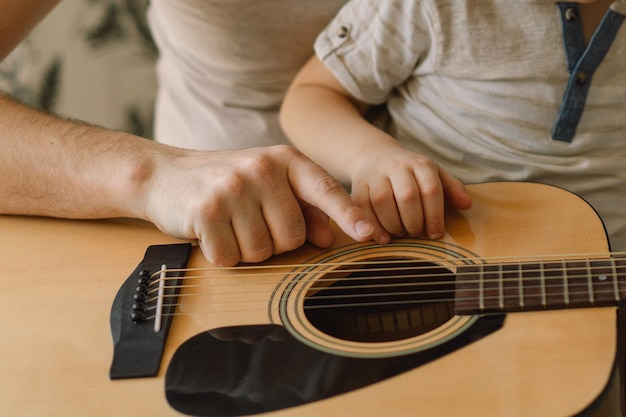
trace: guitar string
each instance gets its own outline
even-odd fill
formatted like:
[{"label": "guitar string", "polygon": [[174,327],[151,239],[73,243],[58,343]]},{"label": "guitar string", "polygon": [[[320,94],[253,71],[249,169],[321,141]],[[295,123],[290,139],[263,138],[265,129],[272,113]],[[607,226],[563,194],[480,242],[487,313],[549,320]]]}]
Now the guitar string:
[{"label": "guitar string", "polygon": [[[411,281],[411,279],[425,279],[442,276],[439,274],[415,274],[409,275],[404,274],[400,275],[393,275],[341,278],[318,278],[315,283],[334,283],[340,281],[344,284],[348,281],[369,281],[373,282],[384,281],[389,282],[381,283],[342,285],[331,288],[336,291],[347,291],[367,289],[380,289],[410,287],[430,287],[434,286],[447,287],[452,287],[459,283],[456,279],[435,281]],[[165,289],[171,290],[176,289],[188,289],[229,287],[246,288],[266,285],[276,287],[276,281],[269,282],[255,281],[251,280],[250,275],[236,277],[232,276],[225,277],[197,276],[177,278],[169,277],[168,281],[181,279],[185,281],[204,280],[224,280],[236,278],[243,279],[245,282],[227,283],[229,282],[171,285],[166,285]],[[551,269],[550,273],[555,275],[544,275],[543,279],[547,281],[562,281],[567,277],[569,287],[581,286],[587,288],[590,276],[596,276],[596,282],[599,275],[601,284],[609,284],[606,272],[606,267],[602,267],[602,269],[590,274],[583,273],[575,275],[566,272],[574,269]],[[490,289],[489,284],[502,283],[518,283],[520,278],[514,277],[498,279],[488,278],[484,280],[462,280],[460,284],[478,284],[483,283],[487,289]],[[521,286],[525,289],[556,288],[564,288],[563,284],[555,284],[535,285],[531,284]],[[541,276],[536,276],[522,278],[526,283],[543,280]],[[320,292],[330,289],[329,287],[313,286],[308,289]],[[534,272],[541,273],[540,269],[534,270],[523,270],[524,273]],[[463,276],[463,273],[450,273],[445,275],[452,275],[456,277]],[[435,293],[441,290],[431,291],[425,290],[423,294]],[[505,290],[513,290],[516,288],[508,286]],[[465,273],[465,275],[475,276],[475,273]],[[158,290],[154,289],[147,294],[152,294]],[[569,282],[569,281],[581,280],[581,282]],[[589,293],[588,290],[579,294]],[[462,288],[467,291],[472,288]],[[622,275],[626,275],[626,268]],[[236,294],[242,294],[239,290]],[[573,295],[577,294],[568,292]]]},{"label": "guitar string", "polygon": [[[355,273],[385,272],[385,275],[353,277],[349,279],[362,281],[367,280],[373,281],[416,278],[424,279],[438,277],[442,275],[453,275],[455,279],[448,281],[436,281],[437,284],[451,285],[458,282],[457,277],[481,275],[489,277],[495,275],[504,276],[503,282],[519,281],[518,273],[538,276],[528,276],[525,280],[540,279],[543,273],[545,278],[552,280],[567,275],[568,279],[588,278],[596,274],[605,277],[613,275],[622,267],[626,272],[626,257],[624,265],[615,264],[615,258],[607,257],[585,259],[560,257],[550,261],[536,260],[531,263],[517,259],[497,264],[491,263],[492,259],[504,259],[502,258],[476,258],[481,261],[491,261],[478,264],[470,258],[454,258],[443,260],[404,259],[396,260],[374,260],[358,262],[336,263],[318,263],[291,265],[271,265],[249,266],[170,269],[164,270],[167,274],[172,273],[203,272],[205,275],[187,275],[183,277],[185,282],[206,279],[245,279],[244,285],[254,286],[264,282],[251,281],[252,277],[275,277],[280,274],[283,280],[290,275],[298,276],[315,275],[338,275],[343,276]],[[474,271],[460,273],[449,270],[445,273],[424,274],[419,272],[437,269],[447,269],[451,266],[455,266],[459,268],[475,266],[484,269],[480,272]],[[388,275],[391,272],[408,270],[410,264],[417,265],[409,268],[417,274]],[[336,282],[338,277],[318,278],[315,282]],[[555,261],[566,267],[544,269],[548,265],[553,265]],[[476,280],[463,280],[464,283],[474,283],[485,282],[484,278]],[[594,263],[607,262],[608,264],[589,266],[588,261]],[[587,271],[577,275],[567,274],[572,271]],[[222,284],[206,284],[210,286],[232,285],[230,282]],[[359,268],[358,266],[375,265],[382,265],[378,267]],[[178,277],[166,276],[166,280],[178,280]],[[432,284],[431,280],[421,283],[412,283],[425,285]],[[180,288],[197,286],[184,283]],[[229,275],[219,276],[221,272],[229,272]],[[157,283],[161,278],[155,278],[152,283]],[[254,270],[268,271],[266,272],[250,272]],[[294,271],[293,267],[305,269]],[[505,278],[513,274],[517,275],[512,278]],[[382,287],[390,284],[375,284]],[[536,270],[528,266],[539,266]],[[396,267],[388,267],[393,264],[400,265]],[[444,263],[452,264],[457,263],[457,265],[444,265]],[[313,269],[319,267],[325,268],[321,270]],[[240,274],[232,274],[232,272],[243,272]],[[507,266],[516,268],[507,270]],[[160,271],[152,276],[160,275]],[[337,267],[331,270],[327,267]],[[458,261],[465,261],[459,265]],[[211,271],[217,275],[209,274]],[[347,269],[346,266],[355,268]]]},{"label": "guitar string", "polygon": [[[241,313],[247,310],[253,311],[266,310],[268,303],[268,299],[246,299],[241,300],[219,301],[211,300],[211,309],[204,310],[198,307],[198,303],[187,302],[167,303],[163,304],[163,308],[185,308],[185,310],[162,315],[163,317],[216,312],[214,308],[219,307],[220,314]],[[430,299],[426,300],[422,299],[414,300],[392,300],[352,303],[340,303],[315,306],[303,306],[304,311],[308,311],[316,309],[331,309],[364,307],[382,307],[386,306],[390,307],[395,305],[417,307],[428,304],[437,303],[471,302],[477,304],[478,297],[457,297],[453,296],[448,298]],[[493,305],[489,303],[490,311],[503,312],[514,310],[519,311],[510,306],[499,309],[497,305],[501,299],[499,295],[484,297],[485,302],[492,300],[497,301]],[[519,295],[514,295],[508,296],[504,295],[505,304],[508,300],[519,300]],[[542,310],[552,310],[559,309],[559,305],[565,307],[566,303],[555,304],[554,308],[546,308]],[[613,291],[604,291],[596,294],[597,295],[605,294],[612,295]],[[535,311],[539,308],[527,307],[526,311]],[[589,294],[581,291],[578,295],[585,297]],[[231,305],[232,309],[225,309],[222,307]],[[149,307],[147,311],[148,313],[156,307]],[[148,320],[154,318],[154,316],[145,316]],[[480,309],[476,308],[470,311],[477,311]],[[587,307],[594,307],[590,303]],[[573,296],[577,293],[569,293]],[[418,296],[422,293],[416,293]]]},{"label": "guitar string", "polygon": [[[425,269],[471,266],[479,266],[492,267],[505,266],[544,265],[554,262],[566,262],[572,264],[576,262],[614,262],[622,257],[626,262],[626,252],[616,252],[611,254],[603,253],[570,254],[548,255],[540,258],[536,256],[510,257],[473,258],[469,257],[425,259],[372,259],[360,261],[340,262],[330,262],[266,265],[242,265],[231,267],[204,267],[173,269],[165,269],[166,273],[186,272],[224,273],[239,272],[243,271],[242,277],[251,275],[249,271],[259,270],[264,271],[271,271],[266,273],[252,272],[253,276],[284,274],[314,274],[334,272],[341,273],[370,272],[394,270],[386,266],[400,263],[405,269],[407,264],[423,264],[428,263],[429,265],[418,266],[416,270]],[[385,265],[377,268],[361,268],[361,266],[377,265],[375,264]],[[153,273],[153,277],[159,276],[160,271]],[[312,268],[326,268],[320,272]],[[356,269],[345,269],[346,265]],[[178,279],[175,277],[168,277],[165,279]],[[335,267],[335,270],[329,270],[329,267]],[[232,278],[233,274],[225,277]],[[525,272],[534,272],[526,269]],[[288,270],[287,272],[279,270]]]},{"label": "guitar string", "polygon": [[[452,289],[443,289],[439,290],[419,291],[388,292],[380,293],[365,293],[323,296],[316,295],[315,299],[319,301],[341,299],[376,297],[409,296],[430,296],[427,298],[418,299],[407,301],[401,301],[407,303],[424,303],[458,301],[471,301],[478,300],[479,296],[457,296],[436,298],[430,297],[434,295],[449,295],[457,292]],[[219,293],[218,296],[253,296],[257,294],[267,295],[268,291],[242,292]],[[187,298],[200,297],[211,294],[193,294],[183,293],[178,295],[168,294],[164,295],[164,299],[179,298]],[[589,291],[574,291],[566,292],[572,297],[576,297],[585,298],[589,303],[594,304],[588,299]],[[555,285],[538,286],[523,287],[526,291],[537,290],[544,288],[561,288]],[[227,303],[253,302],[267,302],[267,298],[257,300],[246,298],[243,300],[228,301]],[[595,296],[604,295],[614,295],[614,290],[599,290],[594,292]],[[342,307],[363,305],[368,303],[357,303],[351,304],[344,303],[340,304],[332,304],[333,307]],[[505,294],[501,295],[506,299],[519,299],[520,294]],[[500,294],[495,295],[485,295],[483,298],[487,300],[500,298]],[[566,293],[553,292],[548,295],[552,298],[566,295]],[[539,298],[539,291],[531,295],[524,295],[528,298],[532,297]],[[576,285],[583,288],[587,285],[583,283]],[[604,298],[597,301],[607,301],[609,298]],[[323,305],[318,308],[324,308],[329,307],[328,305]],[[383,305],[389,300],[385,300],[379,304]],[[173,304],[164,304],[164,307],[169,306],[173,306]],[[148,303],[154,301],[148,299]]]},{"label": "guitar string", "polygon": [[[241,314],[247,311],[252,312],[264,311],[267,307],[267,300],[257,300],[253,301],[248,300],[228,303],[220,302],[211,304],[211,309],[203,308],[197,304],[177,303],[174,305],[165,304],[164,309],[176,307],[179,308],[172,313],[163,313],[161,317],[184,316],[199,314],[208,314],[215,313],[215,308],[219,308],[220,316],[231,314]],[[353,308],[359,307],[364,308],[401,306],[405,309],[410,308],[419,308],[425,301],[415,301],[411,302],[401,301],[384,301],[382,302],[374,302],[354,304],[338,304],[316,307],[303,307],[305,311],[310,311],[314,309],[328,309]],[[493,308],[489,312],[500,312],[523,311],[519,309],[505,308],[501,309]],[[477,314],[478,308],[471,310],[467,310],[466,313],[456,313],[460,315]],[[558,307],[542,309],[542,311],[555,310],[561,309]],[[155,316],[149,314],[144,318],[148,320],[154,319]],[[459,300],[451,299],[440,301],[442,302],[454,302]],[[527,308],[526,311],[536,311],[541,309],[535,308]],[[145,312],[150,313],[152,309],[150,309]],[[258,304],[256,308],[252,304]],[[564,303],[562,308],[566,308]]]},{"label": "guitar string", "polygon": [[[213,280],[222,278],[231,279],[237,278],[244,279],[245,283],[201,284],[185,284],[178,286],[166,286],[165,289],[194,289],[213,288],[220,285],[233,286],[239,289],[243,287],[265,285],[272,287],[276,286],[275,280],[270,283],[252,281],[251,277],[271,276],[275,278],[276,274],[305,276],[309,274],[319,275],[330,274],[370,273],[382,271],[388,273],[383,276],[354,277],[349,279],[361,281],[404,280],[415,278],[424,279],[441,276],[443,274],[421,274],[389,276],[389,272],[398,270],[405,271],[410,263],[421,264],[430,263],[426,266],[418,266],[410,269],[418,271],[445,267],[440,265],[432,264],[433,260],[415,259],[402,259],[398,260],[371,260],[360,262],[287,265],[242,266],[226,268],[193,268],[172,270],[168,272],[248,271],[241,275],[219,277],[208,275],[195,275],[183,277],[184,282],[196,280],[209,279]],[[544,281],[541,285],[524,285],[522,289],[529,295],[535,290],[539,291],[554,288],[562,288],[563,285],[546,284],[546,281],[563,280],[563,274],[567,275],[567,281],[584,280],[584,282],[569,283],[567,292],[550,292],[549,297],[567,296],[571,298],[589,296],[589,290],[577,292],[575,287],[589,288],[590,275],[606,279],[621,267],[614,264],[615,258],[607,257],[601,258],[591,258],[591,263],[606,262],[610,264],[590,267],[580,265],[563,268],[544,269],[545,264],[556,261],[572,264],[578,262],[587,264],[585,260],[575,256],[572,260],[569,255],[561,255],[550,262],[545,259],[535,260],[530,265],[538,265],[537,269],[521,269],[524,274],[539,274],[524,280]],[[318,306],[309,306],[304,308],[336,308],[354,306],[372,306],[396,304],[413,304],[438,302],[467,301],[473,302],[479,298],[468,297],[462,298],[457,297],[436,299],[431,296],[443,293],[448,295],[452,292],[451,288],[432,290],[434,286],[449,287],[457,283],[457,279],[449,281],[437,281],[398,283],[347,285],[332,288],[335,290],[348,291],[358,289],[375,289],[428,286],[432,289],[426,291],[392,292],[324,296],[316,295],[316,300],[363,297],[428,296],[427,300],[395,301],[386,300],[378,302],[342,303]],[[371,265],[378,263],[386,265],[400,262],[403,267],[391,268],[387,267],[373,268],[339,269],[328,271],[307,271],[271,272],[271,270],[282,270],[297,267],[304,268],[327,267],[332,266],[341,268],[358,265]],[[506,302],[510,299],[519,300],[519,293],[511,295],[501,294],[498,288],[498,294],[482,296],[485,302],[495,299]],[[235,292],[219,293],[219,296],[254,296],[253,292]],[[501,269],[497,271],[486,271],[487,275],[492,274],[500,275],[515,274],[521,270],[509,271]],[[511,262],[495,267],[529,265],[518,258]],[[593,290],[594,296],[613,295],[615,290]],[[497,280],[504,282],[519,282],[519,276]],[[267,303],[267,299],[256,301],[245,297],[244,303]],[[335,282],[338,278],[320,278],[314,282]],[[182,299],[200,295],[183,293],[176,296]],[[475,284],[485,280],[463,280],[467,284]],[[315,287],[311,289],[319,293],[325,291],[326,287]],[[269,272],[251,274],[249,270],[270,270]],[[583,271],[588,272],[574,275],[566,273],[570,271]],[[453,258],[446,261],[452,263],[458,263],[461,259]],[[450,271],[448,275],[457,277],[461,274]],[[477,266],[494,267],[489,263],[482,263]],[[492,292],[497,290],[486,286],[485,291]],[[173,303],[166,303],[163,307],[175,307]],[[166,281],[180,279],[175,277],[166,277]],[[228,301],[229,304],[238,304],[243,301]],[[191,303],[176,303],[176,306],[185,306]],[[259,294],[267,294],[267,290],[258,290]],[[481,262],[494,259],[480,258]],[[464,274],[476,275],[476,271]],[[168,293],[164,298],[173,298]],[[510,290],[509,286],[503,289]]]}]

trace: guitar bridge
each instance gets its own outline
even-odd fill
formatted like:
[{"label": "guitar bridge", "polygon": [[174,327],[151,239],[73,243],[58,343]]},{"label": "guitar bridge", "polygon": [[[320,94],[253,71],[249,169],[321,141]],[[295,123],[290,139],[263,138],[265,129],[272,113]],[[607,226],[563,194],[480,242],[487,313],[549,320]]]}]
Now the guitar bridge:
[{"label": "guitar bridge", "polygon": [[110,373],[110,379],[134,378],[155,376],[159,370],[164,347],[174,314],[185,268],[191,251],[191,244],[151,245],[146,251],[144,258],[120,288],[113,302],[110,317],[110,323],[114,347],[113,357]]}]

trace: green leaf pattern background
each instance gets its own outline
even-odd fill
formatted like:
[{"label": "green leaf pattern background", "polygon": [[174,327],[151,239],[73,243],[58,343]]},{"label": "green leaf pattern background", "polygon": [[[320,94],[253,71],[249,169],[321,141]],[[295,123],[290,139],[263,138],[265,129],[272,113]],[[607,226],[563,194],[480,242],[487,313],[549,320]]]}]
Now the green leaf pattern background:
[{"label": "green leaf pattern background", "polygon": [[152,138],[153,108],[156,89],[155,62],[157,58],[157,51],[151,37],[146,18],[146,10],[149,0],[65,0],[38,26],[30,34],[0,66],[0,89],[27,103],[46,111],[114,129],[117,129]]}]

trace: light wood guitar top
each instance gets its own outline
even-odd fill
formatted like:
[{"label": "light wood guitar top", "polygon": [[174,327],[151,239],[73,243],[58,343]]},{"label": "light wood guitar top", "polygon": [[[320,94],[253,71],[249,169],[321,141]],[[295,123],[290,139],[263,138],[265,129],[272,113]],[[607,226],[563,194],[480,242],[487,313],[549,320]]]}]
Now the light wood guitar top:
[{"label": "light wood guitar top", "polygon": [[[245,270],[215,270],[215,277],[226,285],[217,286],[208,294],[200,294],[194,300],[204,306],[201,314],[188,303],[178,309],[181,314],[174,319],[158,377],[110,381],[109,374],[113,349],[109,321],[112,299],[150,245],[180,242],[146,223],[128,220],[82,221],[0,215],[1,300],[0,305],[0,414],[13,417],[132,416],[180,416],[167,402],[164,393],[164,373],[177,347],[197,333],[217,327],[251,324],[280,323],[280,315],[270,305],[271,291],[266,298],[251,297],[236,287],[246,281]],[[273,416],[439,416],[548,417],[577,415],[603,394],[615,367],[617,337],[615,307],[507,314],[503,328],[480,340],[432,362],[382,382],[325,400],[269,414]],[[593,210],[576,196],[553,187],[524,183],[495,183],[468,186],[475,204],[468,212],[447,212],[446,235],[439,245],[461,248],[485,258],[514,257],[533,260],[552,255],[609,254],[603,226]],[[273,258],[263,265],[281,265],[268,280],[278,283],[293,266],[320,255],[322,251],[307,245],[299,250]],[[210,267],[195,246],[188,264],[190,268]],[[340,233],[335,248],[353,243]],[[185,315],[185,307],[196,312]],[[193,295],[193,288],[182,291]]]}]

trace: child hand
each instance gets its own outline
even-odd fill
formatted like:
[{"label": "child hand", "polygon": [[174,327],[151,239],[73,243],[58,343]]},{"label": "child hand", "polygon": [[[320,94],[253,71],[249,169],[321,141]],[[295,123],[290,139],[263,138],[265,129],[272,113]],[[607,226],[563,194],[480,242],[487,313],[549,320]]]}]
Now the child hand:
[{"label": "child hand", "polygon": [[374,149],[370,148],[362,155],[353,159],[356,163],[352,172],[352,195],[355,203],[368,213],[373,213],[383,227],[393,236],[418,236],[425,232],[430,239],[442,238],[444,231],[444,200],[448,200],[456,208],[464,210],[471,207],[472,201],[461,182],[428,158],[407,150],[396,143],[392,144],[387,143]]}]

